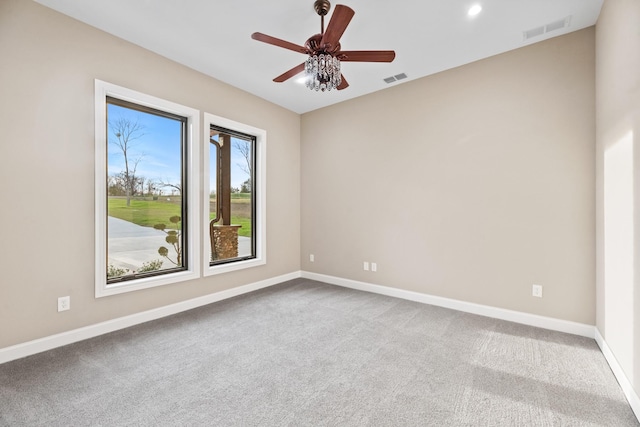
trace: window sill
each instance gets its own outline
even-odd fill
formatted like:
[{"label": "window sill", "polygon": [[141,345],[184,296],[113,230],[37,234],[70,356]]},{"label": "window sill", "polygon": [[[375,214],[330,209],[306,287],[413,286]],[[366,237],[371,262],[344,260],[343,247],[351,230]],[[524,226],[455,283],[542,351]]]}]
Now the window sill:
[{"label": "window sill", "polygon": [[236,271],[241,270],[258,266],[266,264],[266,259],[262,257],[243,261],[232,262],[230,263],[211,266],[211,265],[205,267],[203,272],[203,276],[210,276]]},{"label": "window sill", "polygon": [[107,285],[106,283],[101,286],[97,286],[95,296],[96,298],[119,294],[160,286],[183,282],[183,281],[192,280],[199,278],[198,274],[192,271],[179,271],[181,272],[172,273],[154,277],[136,279],[131,281],[124,281],[121,283],[116,283]]}]

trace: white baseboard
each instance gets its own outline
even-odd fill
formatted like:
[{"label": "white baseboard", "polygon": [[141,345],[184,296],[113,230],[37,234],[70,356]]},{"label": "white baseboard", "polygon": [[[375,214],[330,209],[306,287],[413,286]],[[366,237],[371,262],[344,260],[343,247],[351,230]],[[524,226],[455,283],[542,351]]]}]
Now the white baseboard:
[{"label": "white baseboard", "polygon": [[603,337],[594,326],[509,310],[420,293],[321,274],[303,271],[298,271],[283,275],[162,307],[111,320],[12,346],[0,349],[0,364],[97,336],[213,303],[301,277],[348,288],[375,293],[475,314],[586,337],[595,339],[620,385],[636,416],[640,421],[640,399]]},{"label": "white baseboard", "polygon": [[175,314],[209,304],[288,281],[301,277],[302,272],[299,271],[271,278],[188,300],[146,311],[92,325],[61,333],[0,349],[0,364],[28,356],[90,338],[146,322]]},{"label": "white baseboard", "polygon": [[257,282],[158,308],[61,333],[0,349],[0,363],[6,362],[38,353],[58,347],[178,313],[267,287],[296,278],[302,277],[340,286],[389,296],[452,309],[480,315],[573,334],[595,339],[595,327],[588,325],[503,309],[394,288],[305,271],[298,271]]},{"label": "white baseboard", "polygon": [[302,271],[302,277],[340,286],[399,298],[465,312],[547,329],[595,339],[595,327],[590,325],[547,317],[510,310],[472,303],[410,291],[378,285],[310,272]]},{"label": "white baseboard", "polygon": [[640,422],[640,398],[638,394],[634,389],[632,384],[625,374],[622,368],[619,364],[613,353],[600,333],[598,329],[595,330],[595,339],[601,350],[629,403],[634,413]]}]

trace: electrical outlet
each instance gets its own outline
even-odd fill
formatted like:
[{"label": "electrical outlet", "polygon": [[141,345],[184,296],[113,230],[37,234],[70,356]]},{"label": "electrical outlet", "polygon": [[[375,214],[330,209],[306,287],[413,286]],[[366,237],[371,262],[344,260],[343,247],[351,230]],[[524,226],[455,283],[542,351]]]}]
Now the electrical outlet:
[{"label": "electrical outlet", "polygon": [[369,262],[365,261],[363,263],[363,268],[365,271],[369,271]]},{"label": "electrical outlet", "polygon": [[314,254],[310,254],[309,257],[310,262],[314,262],[315,258],[314,259]]},{"label": "electrical outlet", "polygon": [[371,263],[371,270],[372,272],[376,272],[377,270],[377,264],[375,263]]},{"label": "electrical outlet", "polygon": [[543,294],[543,289],[541,285],[532,284],[532,296],[542,298]]},{"label": "electrical outlet", "polygon": [[59,297],[58,300],[58,312],[70,310],[70,296],[67,296],[63,297]]}]

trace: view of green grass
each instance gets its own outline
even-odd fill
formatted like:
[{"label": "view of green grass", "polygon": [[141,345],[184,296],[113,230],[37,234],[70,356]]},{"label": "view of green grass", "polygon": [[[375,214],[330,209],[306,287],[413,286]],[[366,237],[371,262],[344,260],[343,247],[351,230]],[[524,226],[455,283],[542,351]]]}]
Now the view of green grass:
[{"label": "view of green grass", "polygon": [[157,224],[163,223],[168,225],[170,216],[181,216],[181,208],[179,204],[164,201],[142,200],[132,199],[129,207],[126,206],[126,199],[122,198],[110,198],[108,200],[108,215],[114,217],[128,221],[138,225],[152,227]]},{"label": "view of green grass", "polygon": [[[163,223],[170,226],[169,218],[173,216],[181,216],[180,204],[164,200],[148,200],[132,199],[129,207],[126,207],[126,198],[114,198],[110,197],[108,200],[108,215],[143,226],[152,227],[157,224]],[[237,216],[232,216],[231,223],[242,226],[237,233],[241,236],[251,237],[251,219],[247,217]],[[243,204],[247,199],[243,197],[233,197],[238,194],[233,194],[231,199],[241,199],[236,201]],[[211,214],[210,220],[216,215]],[[248,194],[241,194],[244,196]]]}]

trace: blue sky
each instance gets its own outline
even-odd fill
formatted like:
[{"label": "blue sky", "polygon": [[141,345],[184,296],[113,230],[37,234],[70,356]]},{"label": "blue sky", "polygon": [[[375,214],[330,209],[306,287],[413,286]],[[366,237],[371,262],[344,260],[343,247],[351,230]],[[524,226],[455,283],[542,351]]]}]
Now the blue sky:
[{"label": "blue sky", "polygon": [[[136,175],[148,179],[176,184],[180,182],[180,141],[181,123],[176,120],[107,103],[109,122],[113,123],[116,119],[123,118],[138,123],[142,126],[141,137],[131,141],[128,155],[130,167],[134,160],[142,156],[136,171]],[[119,147],[111,142],[118,141],[112,129],[108,125],[108,175],[116,174],[124,170],[124,157]],[[239,188],[248,177],[239,166],[246,164],[245,160],[239,152],[233,149],[231,163],[232,186]],[[164,194],[170,194],[171,190],[168,186],[164,190]],[[212,177],[211,184],[215,190],[215,181]]]}]

